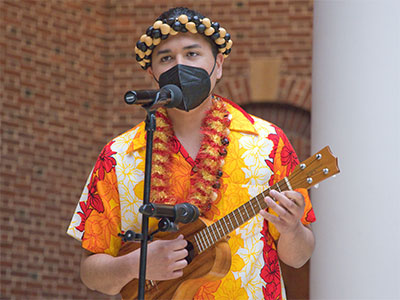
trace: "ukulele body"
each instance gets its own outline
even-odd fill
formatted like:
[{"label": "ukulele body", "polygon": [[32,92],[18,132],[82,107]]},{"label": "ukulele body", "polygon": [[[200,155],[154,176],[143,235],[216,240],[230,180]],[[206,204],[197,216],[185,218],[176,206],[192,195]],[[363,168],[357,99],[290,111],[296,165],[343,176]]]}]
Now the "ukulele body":
[{"label": "ukulele body", "polygon": [[[160,281],[153,281],[147,280],[145,290],[145,299],[153,300],[176,299],[192,299],[202,285],[208,282],[218,280],[222,278],[229,272],[231,265],[231,253],[230,248],[226,240],[222,240],[203,252],[199,253],[199,249],[195,247],[191,252],[192,260],[183,270],[183,276],[176,279]],[[153,240],[160,239],[174,239],[182,233],[188,242],[195,246],[194,234],[205,228],[209,221],[205,219],[200,218],[194,222],[187,224],[180,224],[180,231],[156,234]],[[121,291],[121,295],[123,300],[137,299],[138,293],[138,279],[134,279],[125,286]],[[118,256],[121,256],[140,248],[140,243],[132,242],[128,242],[121,247]]]}]

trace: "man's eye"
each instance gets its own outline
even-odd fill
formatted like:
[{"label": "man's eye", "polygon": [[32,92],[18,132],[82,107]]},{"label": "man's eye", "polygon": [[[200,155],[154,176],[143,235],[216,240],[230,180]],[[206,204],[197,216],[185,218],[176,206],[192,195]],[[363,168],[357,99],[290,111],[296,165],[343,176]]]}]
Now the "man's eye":
[{"label": "man's eye", "polygon": [[194,57],[198,55],[198,53],[196,52],[188,52],[188,54],[187,55],[191,57]]},{"label": "man's eye", "polygon": [[170,60],[171,58],[171,56],[165,56],[161,58],[160,61],[162,62],[166,62]]}]

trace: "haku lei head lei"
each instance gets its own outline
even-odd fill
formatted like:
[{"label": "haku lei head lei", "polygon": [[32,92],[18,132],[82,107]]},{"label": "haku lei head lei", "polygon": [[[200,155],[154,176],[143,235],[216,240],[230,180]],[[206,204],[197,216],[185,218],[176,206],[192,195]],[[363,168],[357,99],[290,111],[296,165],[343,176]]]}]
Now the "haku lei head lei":
[{"label": "haku lei head lei", "polygon": [[137,42],[135,47],[136,59],[143,69],[147,69],[151,64],[151,56],[154,49],[162,40],[166,39],[171,35],[175,35],[179,33],[184,33],[189,32],[193,34],[203,34],[218,50],[218,52],[223,54],[225,58],[230,54],[233,43],[231,39],[231,35],[217,22],[213,22],[199,13],[189,9],[181,7],[174,8],[164,13],[156,20],[152,26],[148,27],[145,34],[143,34]]}]

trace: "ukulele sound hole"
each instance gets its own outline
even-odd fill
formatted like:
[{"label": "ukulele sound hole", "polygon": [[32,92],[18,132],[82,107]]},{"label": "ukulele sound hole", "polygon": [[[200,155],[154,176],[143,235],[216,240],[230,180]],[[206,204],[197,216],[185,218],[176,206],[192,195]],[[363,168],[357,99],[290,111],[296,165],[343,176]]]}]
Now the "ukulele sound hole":
[{"label": "ukulele sound hole", "polygon": [[194,247],[192,243],[189,241],[187,241],[188,243],[186,247],[184,248],[188,251],[188,255],[185,258],[185,259],[188,263],[189,265],[193,259],[195,255]]}]

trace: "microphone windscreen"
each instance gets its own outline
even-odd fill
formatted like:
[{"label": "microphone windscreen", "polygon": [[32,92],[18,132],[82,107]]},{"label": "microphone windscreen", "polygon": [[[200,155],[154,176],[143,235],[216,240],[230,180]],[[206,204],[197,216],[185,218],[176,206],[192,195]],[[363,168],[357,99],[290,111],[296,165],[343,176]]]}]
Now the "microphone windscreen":
[{"label": "microphone windscreen", "polygon": [[162,90],[166,90],[169,91],[171,100],[165,107],[172,108],[179,106],[181,104],[183,97],[183,95],[181,90],[178,86],[171,84],[169,84],[162,87]]}]

